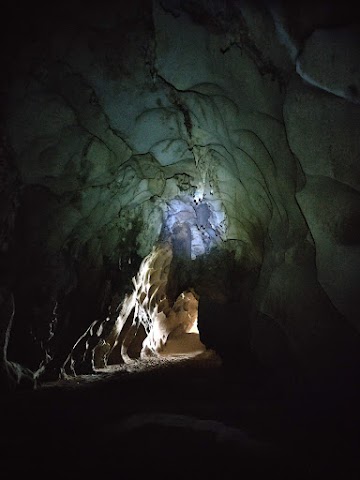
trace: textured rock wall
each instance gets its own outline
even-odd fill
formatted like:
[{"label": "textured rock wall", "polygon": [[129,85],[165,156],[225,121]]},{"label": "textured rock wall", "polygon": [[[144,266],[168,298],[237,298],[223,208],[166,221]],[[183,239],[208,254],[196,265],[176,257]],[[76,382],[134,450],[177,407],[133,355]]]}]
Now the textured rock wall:
[{"label": "textured rock wall", "polygon": [[[356,346],[359,314],[357,273],[359,264],[358,235],[359,106],[358,102],[359,64],[358,30],[335,8],[290,7],[283,2],[158,1],[133,1],[129,6],[118,3],[62,5],[55,14],[47,10],[30,17],[26,32],[37,32],[18,44],[8,65],[10,79],[6,105],[6,129],[23,186],[15,242],[25,270],[14,280],[15,300],[21,305],[14,329],[18,344],[30,352],[22,360],[39,364],[63,352],[67,354],[79,335],[99,316],[105,315],[115,293],[120,297],[131,288],[130,281],[142,260],[162,235],[176,204],[190,215],[179,222],[189,225],[192,239],[205,252],[205,238],[215,239],[213,253],[177,265],[193,285],[199,284],[200,303],[234,304],[240,308],[216,308],[210,323],[220,326],[212,335],[203,319],[204,335],[211,337],[208,343],[226,345],[229,332],[234,337],[251,327],[250,342],[264,363],[281,364],[281,352],[289,349],[303,365],[311,366],[314,361],[325,367]],[[188,212],[193,198],[195,205],[206,205],[212,213],[205,220],[205,232],[195,233],[200,214]],[[235,272],[235,280],[223,295],[218,293]],[[46,330],[56,323],[58,331],[53,336]],[[13,354],[20,355],[14,341]],[[336,19],[343,25],[333,27]]]}]

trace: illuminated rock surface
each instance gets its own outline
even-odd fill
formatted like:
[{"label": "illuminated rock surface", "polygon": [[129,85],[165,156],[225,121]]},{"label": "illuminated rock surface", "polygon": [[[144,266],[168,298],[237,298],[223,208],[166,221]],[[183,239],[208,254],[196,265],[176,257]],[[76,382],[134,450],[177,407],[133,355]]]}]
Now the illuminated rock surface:
[{"label": "illuminated rock surface", "polygon": [[[315,418],[318,406],[332,398],[328,416],[337,403],[344,409],[348,398],[359,398],[353,391],[359,366],[360,169],[359,110],[360,67],[359,18],[346,2],[254,2],[182,0],[120,2],[86,3],[79,0],[71,4],[8,6],[3,17],[2,42],[0,178],[0,256],[1,317],[2,383],[6,389],[16,386],[9,372],[9,362],[26,372],[33,386],[31,370],[40,386],[63,376],[74,386],[78,374],[97,372],[150,357],[154,362],[182,355],[219,355],[226,379],[256,378],[265,390],[258,404],[263,416],[274,389],[283,400],[287,387],[295,399],[303,388],[320,396],[310,416]],[[205,431],[206,439],[225,426],[201,424],[200,411],[181,403],[172,411],[161,409],[156,421],[173,431],[178,419],[187,431]],[[292,413],[280,422],[281,435],[296,416],[298,401],[290,401]],[[239,403],[235,428],[241,429],[241,393],[230,402],[232,412]],[[131,428],[148,428],[150,415],[126,424]],[[210,409],[208,420],[232,423]],[[223,412],[232,392],[226,391]],[[123,434],[114,427],[114,440]],[[307,412],[311,400],[304,393]],[[297,378],[302,387],[290,387]],[[140,385],[128,397],[137,397]],[[235,431],[235,444],[243,434]],[[193,427],[187,415],[196,417]],[[8,308],[13,295],[14,309]],[[294,426],[293,441],[299,433]],[[212,373],[207,388],[211,392]]]}]

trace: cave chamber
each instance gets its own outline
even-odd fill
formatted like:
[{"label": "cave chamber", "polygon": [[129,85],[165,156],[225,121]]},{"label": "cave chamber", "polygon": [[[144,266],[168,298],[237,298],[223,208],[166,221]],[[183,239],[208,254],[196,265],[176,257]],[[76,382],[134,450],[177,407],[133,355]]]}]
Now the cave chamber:
[{"label": "cave chamber", "polygon": [[[359,163],[360,87],[359,20],[347,2],[306,2],[214,0],[210,2],[183,0],[116,2],[79,2],[7,6],[2,21],[2,42],[0,180],[0,240],[1,386],[2,392],[41,391],[45,386],[94,379],[128,365],[184,359],[217,364],[217,381],[244,382],[242,389],[261,389],[268,404],[291,396],[292,400],[281,412],[298,418],[335,418],[340,407],[357,426],[354,408],[359,367],[360,168]],[[188,423],[184,415],[180,425],[200,431],[218,431],[214,424]],[[230,433],[229,445],[244,452],[245,439]],[[176,430],[177,420],[164,416],[152,422]],[[135,436],[142,422],[126,424]],[[336,441],[325,443],[331,452],[340,448]],[[323,468],[320,452],[316,473]]]}]

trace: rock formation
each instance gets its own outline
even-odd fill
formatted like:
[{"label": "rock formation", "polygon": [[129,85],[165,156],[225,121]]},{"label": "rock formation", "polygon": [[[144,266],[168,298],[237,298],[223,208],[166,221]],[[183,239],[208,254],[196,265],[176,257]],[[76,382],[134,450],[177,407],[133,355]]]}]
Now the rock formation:
[{"label": "rock formation", "polygon": [[[140,332],[135,357],[160,351],[179,320],[172,322],[170,310],[189,300],[190,291],[199,303],[200,340],[227,359],[252,355],[269,368],[277,368],[292,359],[310,377],[350,368],[358,361],[359,329],[359,134],[359,30],[356,16],[338,3],[289,6],[286,2],[139,0],[126,6],[121,2],[61,4],[55,14],[48,5],[34,7],[42,15],[30,14],[30,6],[21,7],[20,32],[13,28],[20,13],[9,5],[4,62],[6,72],[1,81],[4,103],[2,120],[3,138],[12,157],[2,169],[1,226],[2,286],[13,295],[16,309],[8,352],[9,357],[46,378],[57,378],[64,364],[75,361],[74,371],[91,371],[95,364],[104,365],[117,344],[124,348],[116,358],[123,362],[136,332]],[[172,253],[154,254],[154,245],[171,240]],[[144,279],[137,277],[143,261],[154,262]]]}]

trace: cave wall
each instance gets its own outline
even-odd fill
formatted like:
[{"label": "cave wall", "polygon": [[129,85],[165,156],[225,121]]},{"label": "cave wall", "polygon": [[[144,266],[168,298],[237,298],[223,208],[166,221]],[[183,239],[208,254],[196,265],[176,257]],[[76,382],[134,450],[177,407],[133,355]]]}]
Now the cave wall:
[{"label": "cave wall", "polygon": [[175,202],[208,202],[215,217],[222,219],[215,251],[180,267],[198,290],[201,310],[215,302],[212,319],[202,318],[203,334],[211,345],[229,349],[244,348],[233,339],[249,335],[249,341],[263,363],[276,364],[286,361],[288,349],[305,367],[335,365],[340,354],[357,349],[359,322],[359,152],[359,32],[357,19],[338,2],[288,6],[286,2],[138,1],[125,6],[120,2],[76,2],[68,5],[9,8],[3,56],[7,69],[1,84],[3,111],[2,126],[10,154],[18,204],[12,208],[3,199],[2,228],[11,232],[11,243],[3,241],[4,263],[13,265],[1,282],[14,293],[17,307],[9,355],[34,369],[67,354],[80,334],[98,317],[105,316],[115,295],[119,298],[131,288],[131,276],[162,234]]}]

